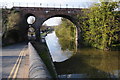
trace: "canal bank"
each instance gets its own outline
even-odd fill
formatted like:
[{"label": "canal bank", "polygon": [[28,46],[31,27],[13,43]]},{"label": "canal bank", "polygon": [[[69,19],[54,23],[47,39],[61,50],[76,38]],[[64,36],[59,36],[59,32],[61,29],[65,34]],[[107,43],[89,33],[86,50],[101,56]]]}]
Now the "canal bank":
[{"label": "canal bank", "polygon": [[[86,78],[99,78],[110,79],[114,79],[118,80],[120,77],[120,62],[119,64],[120,58],[120,51],[105,51],[92,48],[84,48],[78,49],[78,50],[76,54],[70,52],[72,51],[67,50],[67,54],[66,51],[62,51],[61,46],[58,41],[58,39],[55,34],[54,32],[49,34],[48,34],[45,39],[47,44],[36,42],[32,42],[32,43],[39,54],[43,61],[46,65],[51,75],[54,77],[59,76],[57,77],[62,79],[67,78]],[[53,63],[54,61],[54,65]],[[42,53],[44,54],[41,54]]]},{"label": "canal bank", "polygon": [[93,48],[84,48],[78,49],[77,53],[71,53],[71,51],[66,50],[69,52],[65,53],[67,51],[62,51],[61,46],[59,43],[59,42],[58,38],[54,32],[53,32],[49,34],[48,34],[45,39],[51,55],[54,62],[55,67],[58,75],[58,77],[63,78],[114,78],[118,79],[120,77],[119,73],[120,75],[120,66],[119,68],[120,64],[119,62],[120,60],[120,56],[119,58],[120,54],[120,51],[105,51]]},{"label": "canal bank", "polygon": [[39,56],[42,60],[50,74],[52,78],[57,78],[57,74],[53,63],[52,60],[51,56],[48,49],[46,44],[45,43],[41,43],[33,41],[31,42],[33,46],[36,50]]}]

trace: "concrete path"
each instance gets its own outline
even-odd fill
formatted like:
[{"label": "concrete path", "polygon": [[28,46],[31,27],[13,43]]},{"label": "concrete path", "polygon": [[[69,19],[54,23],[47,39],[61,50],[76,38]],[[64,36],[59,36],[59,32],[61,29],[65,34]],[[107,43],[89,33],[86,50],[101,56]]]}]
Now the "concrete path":
[{"label": "concrete path", "polygon": [[[27,72],[28,68],[27,68],[29,64],[27,60],[28,60],[28,53],[27,44],[23,43],[19,44],[17,44],[5,47],[2,48],[2,57],[1,56],[0,58],[2,58],[2,74],[2,78],[9,78],[7,77],[11,78],[15,77],[13,78],[26,78],[29,76],[27,75],[25,75],[26,74],[27,74],[28,70]],[[24,76],[22,75],[24,74]]]},{"label": "concrete path", "polygon": [[28,78],[29,70],[29,52],[27,48],[25,51],[25,55],[21,62],[21,63],[17,76],[17,78]]}]

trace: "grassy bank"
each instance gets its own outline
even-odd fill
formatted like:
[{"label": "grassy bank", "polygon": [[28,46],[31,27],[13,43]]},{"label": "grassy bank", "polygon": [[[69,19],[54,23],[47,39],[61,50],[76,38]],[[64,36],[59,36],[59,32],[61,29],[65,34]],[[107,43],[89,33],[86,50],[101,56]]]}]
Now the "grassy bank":
[{"label": "grassy bank", "polygon": [[50,73],[50,74],[53,78],[57,78],[57,76],[55,70],[53,66],[52,59],[49,52],[47,45],[44,43],[37,42],[33,41],[35,42],[31,42],[40,56],[47,68]]},{"label": "grassy bank", "polygon": [[73,51],[76,49],[76,41],[75,43],[76,39],[76,28],[74,24],[69,20],[64,18],[62,18],[62,21],[60,25],[58,27],[57,25],[55,29],[56,35],[59,39],[59,42],[61,46],[62,50],[68,50],[66,49]]}]

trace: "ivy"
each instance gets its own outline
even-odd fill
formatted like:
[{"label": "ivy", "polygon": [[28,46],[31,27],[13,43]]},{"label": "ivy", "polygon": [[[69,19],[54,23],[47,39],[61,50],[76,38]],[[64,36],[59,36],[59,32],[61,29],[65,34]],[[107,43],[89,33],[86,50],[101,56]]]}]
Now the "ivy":
[{"label": "ivy", "polygon": [[86,45],[90,45],[90,46],[106,50],[109,50],[113,45],[115,46],[114,42],[115,43],[118,43],[115,45],[119,44],[120,40],[119,41],[119,36],[117,35],[120,35],[120,23],[118,19],[119,14],[117,14],[119,13],[114,11],[117,7],[118,9],[118,2],[103,2],[96,4],[89,9],[89,11],[87,10],[83,10],[83,12],[84,16],[80,16],[79,14],[78,19],[82,21],[78,23],[81,23],[82,29],[83,30],[82,34],[84,38],[84,44]]}]

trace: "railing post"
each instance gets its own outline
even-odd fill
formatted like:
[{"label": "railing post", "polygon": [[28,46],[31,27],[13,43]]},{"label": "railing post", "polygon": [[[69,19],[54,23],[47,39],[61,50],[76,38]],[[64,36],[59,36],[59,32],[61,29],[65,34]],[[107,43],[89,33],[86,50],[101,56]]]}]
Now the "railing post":
[{"label": "railing post", "polygon": [[61,9],[61,5],[60,3],[60,7]]},{"label": "railing post", "polygon": [[55,5],[54,3],[54,7],[55,9]]},{"label": "railing post", "polygon": [[20,6],[20,1],[19,3],[19,8]]},{"label": "railing post", "polygon": [[13,3],[13,8],[14,6],[14,1]]},{"label": "railing post", "polygon": [[27,2],[27,6],[28,8],[28,4]]},{"label": "railing post", "polygon": [[66,4],[66,8],[68,8],[68,4]]},{"label": "railing post", "polygon": [[40,3],[40,8],[42,5],[42,3]]},{"label": "railing post", "polygon": [[47,3],[47,7],[48,9],[48,5]]}]

